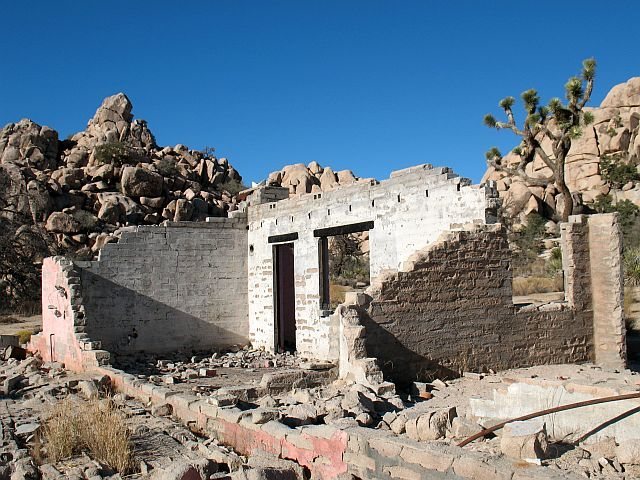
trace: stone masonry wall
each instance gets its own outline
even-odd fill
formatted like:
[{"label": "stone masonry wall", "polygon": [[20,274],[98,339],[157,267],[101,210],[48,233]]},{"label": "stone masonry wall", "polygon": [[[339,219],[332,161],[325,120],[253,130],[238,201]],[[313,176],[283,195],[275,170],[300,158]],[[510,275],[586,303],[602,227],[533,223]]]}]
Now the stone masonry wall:
[{"label": "stone masonry wall", "polygon": [[497,370],[539,364],[573,362],[593,360],[593,319],[589,285],[585,285],[584,265],[589,266],[586,230],[581,225],[571,224],[563,233],[564,243],[569,243],[571,248],[564,248],[565,262],[579,267],[572,272],[578,277],[570,279],[582,297],[581,309],[571,308],[576,301],[553,303],[537,307],[530,305],[520,308],[512,303],[511,254],[509,250],[505,231],[498,225],[487,226],[471,231],[450,232],[433,245],[412,257],[404,266],[402,271],[382,277],[366,292],[373,298],[362,320],[367,330],[367,352],[378,358],[384,372],[398,381],[409,381],[416,378],[426,380],[435,376],[456,376],[461,371]]},{"label": "stone masonry wall", "polygon": [[319,193],[313,193],[280,201],[250,206],[247,211],[249,227],[249,300],[250,338],[254,345],[274,348],[273,251],[268,240],[270,236],[298,233],[294,241],[294,258],[296,309],[296,336],[298,352],[320,359],[337,360],[339,354],[335,342],[338,326],[320,310],[319,284],[318,240],[313,233],[315,229],[326,228],[373,221],[375,226],[369,231],[371,280],[388,270],[396,271],[411,254],[437,239],[441,232],[450,229],[454,223],[485,223],[490,215],[487,208],[488,199],[494,192],[488,188],[469,185],[469,181],[459,177],[446,168],[434,168],[429,165],[423,165],[392,173],[390,180],[362,182]]},{"label": "stone masonry wall", "polygon": [[124,232],[118,244],[107,244],[101,251],[98,261],[80,263],[83,303],[86,314],[86,331],[92,340],[101,341],[104,348],[115,353],[142,351],[160,352],[187,349],[210,349],[248,342],[247,269],[246,263],[247,247],[246,222],[242,219],[215,218],[205,223],[171,223],[163,227],[138,227],[134,232]]}]

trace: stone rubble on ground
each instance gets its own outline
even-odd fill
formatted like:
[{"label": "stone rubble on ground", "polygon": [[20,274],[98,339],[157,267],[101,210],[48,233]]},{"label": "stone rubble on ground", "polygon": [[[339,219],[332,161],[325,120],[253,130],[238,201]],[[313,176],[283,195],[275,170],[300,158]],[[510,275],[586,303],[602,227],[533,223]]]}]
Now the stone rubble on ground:
[{"label": "stone rubble on ground", "polygon": [[[0,380],[14,379],[0,401],[0,479],[21,480],[60,480],[64,479],[83,480],[142,478],[165,480],[271,478],[271,470],[264,465],[249,465],[247,460],[216,440],[198,436],[170,418],[171,411],[148,407],[122,393],[109,392],[108,378],[68,372],[57,363],[43,363],[35,356],[22,361],[11,358],[0,361]],[[112,470],[109,466],[91,458],[87,454],[77,455],[54,464],[48,463],[46,457],[38,459],[31,455],[40,440],[43,427],[54,404],[66,398],[87,399],[100,398],[107,394],[127,418],[127,423],[132,432],[132,440],[137,453],[138,472],[124,476]],[[299,465],[283,467],[286,462],[282,461],[277,471],[288,473],[300,470]],[[295,475],[286,478],[303,478]],[[266,477],[259,477],[264,470]]]},{"label": "stone rubble on ground", "polygon": [[[469,415],[468,395],[487,397],[502,377],[493,374],[467,375],[457,380],[416,382],[403,392],[388,391],[378,396],[373,389],[360,384],[334,380],[308,388],[281,388],[279,382],[292,382],[300,377],[300,366],[314,363],[294,355],[276,355],[247,347],[231,352],[176,358],[146,358],[147,374],[138,373],[138,377],[152,381],[158,370],[181,378],[173,388],[186,384],[215,380],[229,370],[243,370],[248,374],[269,362],[283,366],[278,373],[270,372],[264,376],[277,379],[275,392],[252,399],[251,395],[262,382],[255,376],[253,385],[221,388],[222,392],[204,392],[205,398],[222,410],[237,411],[242,420],[260,427],[278,422],[299,429],[323,425],[346,430],[355,426],[368,427],[374,436],[377,430],[384,430],[411,441],[453,445],[483,428]],[[0,378],[7,391],[0,405],[0,418],[4,443],[0,450],[0,478],[23,479],[119,479],[123,477],[89,456],[78,456],[56,463],[37,464],[29,452],[42,431],[51,405],[69,396],[81,399],[101,398],[110,389],[109,377],[73,374],[56,362],[43,363],[35,356],[21,361],[12,357],[0,362]],[[269,456],[244,458],[212,438],[203,437],[176,423],[172,404],[143,404],[123,393],[111,392],[111,399],[127,416],[134,442],[149,441],[158,454],[139,457],[139,472],[126,478],[154,478],[159,480],[230,479],[307,478],[299,464]],[[637,478],[640,450],[632,441],[618,445],[612,438],[576,447],[554,443],[547,438],[544,422],[531,421],[511,424],[493,436],[478,440],[465,448],[498,458],[503,455],[517,460],[546,466],[551,470],[576,472],[586,478],[621,479]],[[181,374],[188,371],[197,372],[196,377],[182,379]],[[207,376],[198,375],[201,369],[207,370]]]}]

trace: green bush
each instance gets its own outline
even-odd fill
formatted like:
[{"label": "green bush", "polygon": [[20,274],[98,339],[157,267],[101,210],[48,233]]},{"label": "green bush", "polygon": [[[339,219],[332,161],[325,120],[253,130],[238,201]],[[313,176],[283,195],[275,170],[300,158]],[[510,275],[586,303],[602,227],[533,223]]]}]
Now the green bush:
[{"label": "green bush", "polygon": [[623,260],[624,264],[625,283],[635,286],[640,285],[640,248],[637,247],[625,249]]},{"label": "green bush", "polygon": [[605,155],[601,157],[600,164],[600,169],[603,180],[611,183],[614,187],[619,188],[628,182],[640,180],[640,176],[636,169],[636,165],[632,163],[628,163],[623,160],[620,155]]},{"label": "green bush", "polygon": [[121,142],[113,142],[99,145],[95,147],[94,156],[98,163],[103,164],[113,164],[116,166],[121,166],[127,164],[136,164],[143,160],[143,155],[135,149]]},{"label": "green bush", "polygon": [[634,285],[640,285],[640,225],[639,218],[640,208],[632,202],[628,200],[624,200],[617,202],[614,206],[613,201],[610,195],[600,195],[591,207],[599,213],[607,213],[618,212],[619,221],[623,235],[623,248],[624,246],[623,258],[625,279],[626,283]]},{"label": "green bush", "polygon": [[511,238],[511,242],[521,254],[521,261],[528,262],[533,259],[542,251],[543,247],[542,240],[544,240],[546,219],[537,213],[532,213],[528,215],[526,223],[521,230],[512,234]]},{"label": "green bush", "polygon": [[607,213],[618,212],[619,216],[619,222],[625,237],[625,243],[631,244],[631,236],[636,226],[636,222],[640,209],[634,203],[629,200],[622,200],[614,204],[611,195],[599,195],[591,206],[598,213]]},{"label": "green bush", "polygon": [[31,330],[22,329],[17,332],[16,333],[16,334],[19,338],[19,342],[20,344],[24,344],[28,343],[33,333]]},{"label": "green bush", "polygon": [[178,171],[176,160],[168,157],[164,157],[156,162],[155,163],[156,168],[161,175],[165,177],[172,177],[176,176],[179,172]]},{"label": "green bush", "polygon": [[560,247],[556,247],[551,250],[551,255],[547,263],[547,271],[550,276],[554,276],[563,270],[562,263],[562,251]]}]

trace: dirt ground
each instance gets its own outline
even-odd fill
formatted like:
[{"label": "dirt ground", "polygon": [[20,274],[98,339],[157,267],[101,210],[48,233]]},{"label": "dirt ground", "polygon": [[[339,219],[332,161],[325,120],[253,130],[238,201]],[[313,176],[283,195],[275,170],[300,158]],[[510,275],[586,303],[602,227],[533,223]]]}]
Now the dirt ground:
[{"label": "dirt ground", "polygon": [[18,334],[20,331],[27,330],[35,333],[41,330],[42,326],[42,317],[40,314],[32,315],[24,315],[12,313],[13,314],[0,314],[0,335],[11,335]]}]

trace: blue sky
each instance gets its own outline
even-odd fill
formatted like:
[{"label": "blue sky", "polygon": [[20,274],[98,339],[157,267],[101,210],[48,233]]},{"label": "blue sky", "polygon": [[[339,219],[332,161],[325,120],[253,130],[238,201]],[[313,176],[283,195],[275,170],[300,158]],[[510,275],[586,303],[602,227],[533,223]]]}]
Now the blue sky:
[{"label": "blue sky", "polygon": [[535,86],[544,100],[563,94],[562,86],[568,77],[579,72],[581,60],[593,55],[599,63],[592,105],[598,105],[612,86],[640,74],[637,34],[640,3],[626,0],[609,4],[594,1],[570,2],[460,1],[456,2],[355,0],[223,1],[35,1],[3,3],[0,36],[0,126],[25,117],[58,130],[62,138],[82,129],[104,97],[123,90],[133,102],[135,117],[146,119],[160,145],[186,144],[192,148],[215,146],[218,156],[226,156],[249,183],[287,164],[314,160],[337,169],[351,168],[358,176],[387,178],[390,171],[420,163],[451,166],[457,172],[478,182],[485,169],[484,152],[494,144],[506,150],[516,140],[506,132],[495,132],[481,125],[484,113],[496,112],[499,99]]}]

